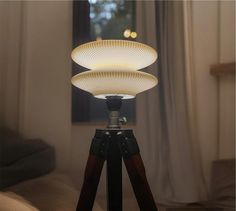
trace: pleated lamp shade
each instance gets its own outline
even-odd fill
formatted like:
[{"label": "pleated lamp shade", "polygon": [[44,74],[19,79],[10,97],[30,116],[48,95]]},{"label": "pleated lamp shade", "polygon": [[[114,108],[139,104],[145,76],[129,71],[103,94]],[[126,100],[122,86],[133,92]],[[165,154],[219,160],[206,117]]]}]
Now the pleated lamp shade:
[{"label": "pleated lamp shade", "polygon": [[73,85],[94,95],[95,97],[104,99],[108,96],[121,96],[125,99],[133,98],[139,93],[152,88],[157,84],[157,78],[153,75],[137,70],[147,67],[156,61],[157,57],[156,51],[152,48],[141,43],[124,40],[101,40],[99,41],[90,42],[79,46],[72,51],[72,59],[78,64],[91,70],[89,70],[74,76],[71,81]]}]

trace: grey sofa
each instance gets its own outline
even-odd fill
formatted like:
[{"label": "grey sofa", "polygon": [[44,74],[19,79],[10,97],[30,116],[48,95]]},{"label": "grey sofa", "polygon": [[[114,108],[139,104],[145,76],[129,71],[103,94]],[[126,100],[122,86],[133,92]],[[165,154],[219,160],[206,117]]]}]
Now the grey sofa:
[{"label": "grey sofa", "polygon": [[18,183],[22,181],[40,176],[46,174],[51,171],[55,168],[55,155],[54,148],[43,141],[39,139],[25,139],[18,133],[5,128],[0,128],[0,190]]}]

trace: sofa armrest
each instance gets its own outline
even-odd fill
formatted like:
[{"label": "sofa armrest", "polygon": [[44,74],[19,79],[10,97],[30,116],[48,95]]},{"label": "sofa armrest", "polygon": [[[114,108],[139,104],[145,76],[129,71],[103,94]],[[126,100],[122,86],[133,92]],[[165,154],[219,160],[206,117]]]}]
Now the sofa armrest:
[{"label": "sofa armrest", "polygon": [[2,189],[12,185],[16,184],[21,181],[29,179],[43,175],[51,171],[55,168],[55,155],[54,148],[52,147],[47,147],[46,149],[36,152],[15,162],[10,165],[2,167],[0,167],[0,189]]}]

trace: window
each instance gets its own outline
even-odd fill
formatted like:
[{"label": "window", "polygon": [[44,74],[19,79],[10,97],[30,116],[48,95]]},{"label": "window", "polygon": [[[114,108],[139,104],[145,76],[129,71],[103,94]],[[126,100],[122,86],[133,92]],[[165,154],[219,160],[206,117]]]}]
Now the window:
[{"label": "window", "polygon": [[[115,0],[104,1],[100,0],[91,0],[87,1],[74,1],[73,12],[73,48],[85,42],[103,39],[124,39],[135,40],[137,35],[135,31],[135,1]],[[106,107],[105,100],[95,98],[90,94],[78,89],[74,87],[72,89],[72,122],[102,122],[107,121],[108,112]],[[129,100],[124,100],[121,112],[121,115],[126,116],[129,122],[135,122],[135,99],[131,99]],[[74,75],[87,69],[81,67],[74,63],[73,64],[72,71]]]},{"label": "window", "polygon": [[[128,32],[134,31],[135,27],[135,2],[131,1],[119,0],[107,1],[89,0],[90,6],[90,35],[92,40],[101,39],[125,39],[124,34],[125,32],[130,31]],[[132,39],[132,36],[126,37]]]}]

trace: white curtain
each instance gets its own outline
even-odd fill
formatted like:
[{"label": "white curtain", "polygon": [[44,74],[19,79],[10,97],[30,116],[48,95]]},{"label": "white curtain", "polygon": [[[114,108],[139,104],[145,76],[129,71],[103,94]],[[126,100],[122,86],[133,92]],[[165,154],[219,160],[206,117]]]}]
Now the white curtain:
[{"label": "white curtain", "polygon": [[137,30],[140,41],[150,45],[157,49],[159,56],[157,63],[149,67],[146,71],[157,76],[159,80],[158,86],[151,90],[138,96],[137,101],[137,136],[141,147],[141,151],[146,167],[148,176],[154,196],[158,203],[189,203],[206,199],[206,193],[199,155],[196,133],[194,133],[194,127],[196,119],[194,117],[194,85],[191,76],[191,43],[188,20],[189,16],[187,2],[177,1],[137,1]]}]

